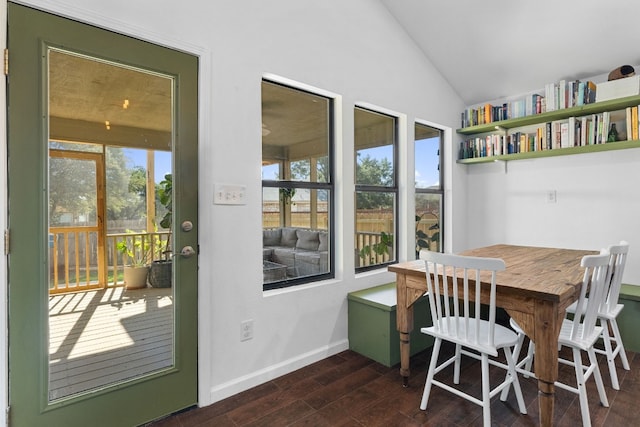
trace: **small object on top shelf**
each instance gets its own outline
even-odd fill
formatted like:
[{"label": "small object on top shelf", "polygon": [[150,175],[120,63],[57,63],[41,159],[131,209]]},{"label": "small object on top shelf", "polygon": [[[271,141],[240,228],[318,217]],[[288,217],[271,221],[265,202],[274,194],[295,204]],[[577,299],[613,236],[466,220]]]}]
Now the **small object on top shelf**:
[{"label": "small object on top shelf", "polygon": [[630,65],[624,65],[615,69],[609,73],[608,77],[608,81],[611,81],[627,77],[635,76],[635,68]]},{"label": "small object on top shelf", "polygon": [[616,128],[616,124],[614,123],[612,123],[610,127],[609,134],[608,132],[607,142],[614,142],[618,140],[618,132]]}]

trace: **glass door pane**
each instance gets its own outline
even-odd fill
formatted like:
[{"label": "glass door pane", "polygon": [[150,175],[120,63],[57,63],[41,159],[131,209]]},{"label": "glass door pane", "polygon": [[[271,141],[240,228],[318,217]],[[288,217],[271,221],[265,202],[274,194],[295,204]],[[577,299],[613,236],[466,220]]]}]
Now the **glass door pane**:
[{"label": "glass door pane", "polygon": [[[170,267],[165,285],[148,281],[150,266],[162,261],[171,266],[171,217],[168,223],[162,221],[171,209],[173,78],[50,47],[48,53],[49,101],[49,235],[48,239],[50,282],[48,296],[49,306],[49,382],[48,397],[50,402],[105,388],[174,367],[175,319],[174,294]],[[133,272],[140,272],[140,282],[134,284]]]}]

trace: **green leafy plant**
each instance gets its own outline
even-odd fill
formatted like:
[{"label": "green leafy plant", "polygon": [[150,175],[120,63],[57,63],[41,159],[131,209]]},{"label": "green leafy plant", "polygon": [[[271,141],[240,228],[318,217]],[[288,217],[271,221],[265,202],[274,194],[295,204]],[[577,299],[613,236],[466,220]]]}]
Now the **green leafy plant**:
[{"label": "green leafy plant", "polygon": [[279,190],[280,196],[280,200],[285,204],[290,204],[292,199],[296,193],[296,189],[294,188],[280,188]]},{"label": "green leafy plant", "polygon": [[[166,174],[163,180],[159,184],[157,192],[159,202],[166,208],[166,212],[160,222],[160,226],[171,231],[172,225],[172,174]],[[170,237],[167,238],[165,247],[163,253],[166,260],[171,252],[170,245]]]},{"label": "green leafy plant", "polygon": [[127,233],[139,235],[137,236],[126,236],[116,244],[117,250],[130,261],[130,266],[139,267],[148,265],[152,257],[150,240],[145,232],[136,232],[131,230],[127,230]]},{"label": "green leafy plant", "polygon": [[[415,250],[416,252],[416,258],[418,258],[420,250],[423,249],[431,250],[431,243],[434,242],[439,243],[440,238],[439,233],[439,224],[438,217],[435,213],[431,212],[426,212],[421,215],[415,215],[415,224],[416,246]],[[425,231],[419,229],[419,224],[425,215],[433,215],[436,219],[436,223],[429,227],[429,230],[434,230],[430,237]],[[436,248],[437,251],[440,248]]]},{"label": "green leafy plant", "polygon": [[362,248],[359,252],[359,256],[363,259],[369,258],[371,264],[375,263],[375,255],[380,256],[389,253],[389,248],[393,248],[393,236],[383,231],[381,234],[380,241],[371,245],[367,245]]}]

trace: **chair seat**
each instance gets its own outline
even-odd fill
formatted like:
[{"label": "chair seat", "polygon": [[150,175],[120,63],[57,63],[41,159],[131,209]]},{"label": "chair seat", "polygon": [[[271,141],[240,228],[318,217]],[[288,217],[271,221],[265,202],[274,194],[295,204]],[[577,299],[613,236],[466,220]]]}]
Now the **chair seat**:
[{"label": "chair seat", "polygon": [[[454,326],[455,318],[451,317],[443,317],[442,322],[443,328],[439,332],[434,326],[421,328],[421,332],[435,337],[439,337],[464,346],[470,348],[496,356],[498,352],[489,346],[482,344],[488,342],[490,323],[484,320],[479,320],[480,324],[479,333],[479,342],[476,346],[471,344],[464,334],[465,326],[462,318],[458,318],[458,335],[462,335],[460,339],[456,339],[451,333],[447,331],[447,324]],[[512,330],[503,326],[495,324],[494,327],[494,343],[495,349],[507,347],[513,347],[518,341],[518,335]],[[476,319],[467,319],[472,330],[476,328]]]},{"label": "chair seat", "polygon": [[571,339],[571,333],[574,321],[568,319],[564,319],[562,324],[558,342],[561,345],[580,349],[585,351],[594,345],[602,332],[602,327],[594,327],[593,331],[585,337],[581,337],[583,330],[583,324],[578,325],[576,337],[575,339]]}]

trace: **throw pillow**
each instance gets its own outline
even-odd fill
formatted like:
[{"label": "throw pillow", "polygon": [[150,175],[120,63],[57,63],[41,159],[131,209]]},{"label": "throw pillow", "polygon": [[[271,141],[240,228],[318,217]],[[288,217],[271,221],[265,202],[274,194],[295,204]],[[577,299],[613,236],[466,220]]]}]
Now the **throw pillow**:
[{"label": "throw pillow", "polygon": [[275,229],[267,229],[263,230],[263,246],[279,246],[281,239],[281,231],[280,227]]},{"label": "throw pillow", "polygon": [[301,230],[297,230],[297,238],[296,248],[306,250],[317,251],[319,246],[318,231]]},{"label": "throw pillow", "polygon": [[282,231],[281,246],[288,247],[295,247],[297,240],[296,228],[283,228]]}]

